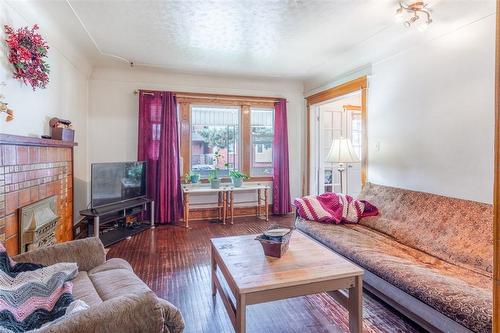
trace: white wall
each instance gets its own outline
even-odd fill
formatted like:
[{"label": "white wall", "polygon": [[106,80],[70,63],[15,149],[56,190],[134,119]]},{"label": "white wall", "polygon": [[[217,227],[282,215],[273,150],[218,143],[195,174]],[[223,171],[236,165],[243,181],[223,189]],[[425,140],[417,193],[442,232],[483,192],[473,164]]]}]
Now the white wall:
[{"label": "white wall", "polygon": [[138,89],[148,89],[241,95],[285,97],[288,101],[288,119],[290,162],[291,196],[295,197],[301,195],[301,180],[303,153],[302,139],[304,116],[303,86],[301,82],[270,79],[265,80],[183,74],[166,72],[160,70],[123,67],[125,68],[95,68],[92,74],[90,82],[89,117],[89,162],[102,162],[136,160],[137,156],[137,145],[138,97],[132,93]]},{"label": "white wall", "polygon": [[[87,185],[88,181],[87,170],[87,134],[88,76],[90,72],[90,65],[81,59],[71,58],[63,51],[68,42],[60,39],[59,32],[51,29],[49,24],[40,24],[40,31],[49,44],[48,62],[51,68],[50,81],[46,89],[38,89],[34,92],[31,87],[27,86],[12,78],[12,65],[7,62],[7,55],[8,51],[4,45],[0,57],[0,81],[5,82],[6,86],[0,86],[0,94],[5,95],[5,100],[15,112],[15,119],[9,123],[5,122],[3,115],[0,115],[0,133],[39,137],[43,134],[49,134],[48,120],[53,117],[59,117],[73,121],[76,134],[76,141],[80,144],[75,149],[75,162],[74,166],[75,186],[75,204],[76,212],[87,205]],[[1,0],[0,5],[0,12],[1,40],[5,39],[3,32],[3,25],[8,24],[16,28],[36,23],[25,17],[23,12],[18,10]],[[38,16],[37,24],[43,19]],[[76,219],[79,214],[74,214]]]},{"label": "white wall", "polygon": [[490,203],[493,197],[494,113],[494,46],[495,16],[493,15],[425,44],[417,45],[411,49],[373,65],[372,76],[369,81],[368,112],[369,166],[368,178],[371,182]]}]

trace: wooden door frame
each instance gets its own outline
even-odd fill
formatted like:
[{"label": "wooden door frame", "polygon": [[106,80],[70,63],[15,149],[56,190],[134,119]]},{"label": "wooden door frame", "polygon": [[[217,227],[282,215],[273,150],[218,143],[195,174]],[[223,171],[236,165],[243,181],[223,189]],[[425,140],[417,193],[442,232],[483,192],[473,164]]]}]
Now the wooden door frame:
[{"label": "wooden door frame", "polygon": [[362,128],[362,149],[361,172],[361,178],[362,186],[365,185],[367,177],[368,156],[367,135],[367,107],[367,79],[366,75],[326,90],[317,93],[307,97],[306,98],[306,160],[305,173],[302,184],[303,191],[303,195],[309,195],[311,169],[310,168],[310,158],[311,154],[310,149],[311,140],[310,136],[311,132],[311,123],[310,119],[311,113],[311,106],[320,103],[346,95],[354,92],[361,91],[361,106]]},{"label": "wooden door frame", "polygon": [[495,153],[494,160],[494,194],[493,203],[494,207],[493,236],[494,255],[493,260],[493,326],[492,333],[500,333],[500,258],[500,150],[500,77],[500,0],[497,0],[496,23],[496,35],[495,39],[496,43],[496,54],[495,58],[496,62],[495,67],[495,138],[494,149]]}]

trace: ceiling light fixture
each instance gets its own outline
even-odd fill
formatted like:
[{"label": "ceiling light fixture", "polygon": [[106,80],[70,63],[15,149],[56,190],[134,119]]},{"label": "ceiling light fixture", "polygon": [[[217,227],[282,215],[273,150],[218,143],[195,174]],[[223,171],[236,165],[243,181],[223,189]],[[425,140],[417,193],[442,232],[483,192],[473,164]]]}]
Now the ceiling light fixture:
[{"label": "ceiling light fixture", "polygon": [[[406,14],[411,16],[408,19],[404,21],[404,25],[408,28],[414,25],[418,25],[418,30],[422,31],[426,30],[429,25],[433,22],[431,18],[431,14],[427,4],[421,1],[419,1],[407,5],[403,2],[399,2],[399,7],[396,11],[396,20],[400,22],[404,20]],[[424,16],[425,22],[421,16]]]}]

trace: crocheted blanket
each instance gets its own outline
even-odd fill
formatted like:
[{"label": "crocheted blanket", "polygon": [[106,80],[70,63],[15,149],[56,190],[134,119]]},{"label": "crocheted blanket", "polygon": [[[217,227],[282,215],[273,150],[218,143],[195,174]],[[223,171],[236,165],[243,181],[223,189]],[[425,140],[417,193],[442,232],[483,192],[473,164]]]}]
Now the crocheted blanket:
[{"label": "crocheted blanket", "polygon": [[72,285],[69,281],[75,277],[78,271],[77,263],[60,263],[50,266],[28,263],[16,263],[8,256],[4,247],[0,242],[0,332],[23,332],[35,329],[64,315],[69,304],[73,301],[72,292]]},{"label": "crocheted blanket", "polygon": [[327,192],[320,195],[313,195],[295,199],[294,203],[297,208],[297,212],[300,217],[306,220],[327,223],[333,223],[337,224],[344,223],[357,223],[360,218],[367,216],[375,216],[379,214],[377,208],[366,201],[362,200],[354,200],[351,196],[347,195]]}]

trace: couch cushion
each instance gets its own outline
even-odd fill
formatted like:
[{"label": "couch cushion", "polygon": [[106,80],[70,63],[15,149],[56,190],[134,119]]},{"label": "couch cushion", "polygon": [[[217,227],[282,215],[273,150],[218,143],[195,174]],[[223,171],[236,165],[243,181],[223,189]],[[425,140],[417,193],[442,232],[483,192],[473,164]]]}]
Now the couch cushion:
[{"label": "couch cushion", "polygon": [[102,299],[99,296],[93,284],[88,275],[86,271],[80,271],[76,277],[72,280],[73,284],[73,293],[74,299],[82,300],[83,301],[90,306],[98,305],[98,304],[102,303]]},{"label": "couch cushion", "polygon": [[[98,333],[171,333],[164,329],[164,323],[163,310],[156,296],[152,291],[146,294],[119,296],[83,311],[79,311],[68,316],[65,320],[55,323],[45,330],[36,333],[89,333],[93,332]],[[182,333],[178,331],[174,333]]]},{"label": "couch cushion", "polygon": [[359,223],[391,236],[404,244],[446,261],[480,273],[492,276],[493,254],[493,212],[492,205],[419,192],[367,183],[358,199],[367,200],[379,209],[380,214],[376,217],[363,218]]},{"label": "couch cushion", "polygon": [[136,294],[137,295],[146,293],[151,291],[149,287],[138,277],[135,274],[132,270],[125,268],[117,268],[115,269],[111,269],[99,271],[93,271],[89,272],[89,277],[93,284],[97,292],[104,302],[105,301],[120,296],[132,294]]},{"label": "couch cushion", "polygon": [[316,222],[299,221],[296,222],[298,228],[347,258],[430,306],[464,326],[476,332],[490,332],[492,327],[492,279],[488,276],[449,263],[404,245],[379,232],[370,229],[361,225],[339,225],[323,224]]},{"label": "couch cushion", "polygon": [[132,267],[131,266],[126,260],[119,258],[111,258],[104,263],[90,270],[89,273],[91,275],[95,273],[109,270],[118,269],[126,269],[132,271],[133,271]]}]

